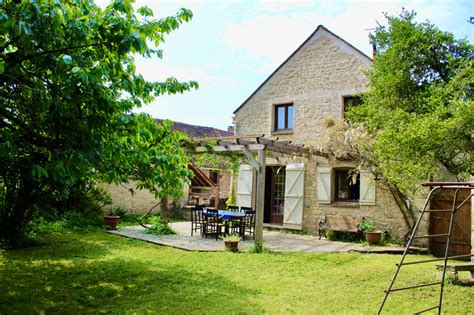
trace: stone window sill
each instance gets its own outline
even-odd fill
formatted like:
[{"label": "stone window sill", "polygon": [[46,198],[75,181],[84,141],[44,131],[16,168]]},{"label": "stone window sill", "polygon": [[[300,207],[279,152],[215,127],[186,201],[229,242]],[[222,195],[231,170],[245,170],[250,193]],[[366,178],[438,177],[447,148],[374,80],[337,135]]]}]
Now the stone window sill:
[{"label": "stone window sill", "polygon": [[293,134],[293,130],[279,130],[275,131],[271,131],[273,132],[270,134],[275,135],[282,135]]},{"label": "stone window sill", "polygon": [[360,208],[360,204],[357,202],[334,202],[333,201],[332,206],[343,208]]}]

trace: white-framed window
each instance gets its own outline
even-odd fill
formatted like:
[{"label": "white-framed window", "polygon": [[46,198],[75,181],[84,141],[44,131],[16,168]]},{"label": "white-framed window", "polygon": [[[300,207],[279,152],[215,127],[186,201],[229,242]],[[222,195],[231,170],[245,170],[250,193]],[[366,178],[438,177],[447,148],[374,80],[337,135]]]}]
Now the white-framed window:
[{"label": "white-framed window", "polygon": [[373,175],[367,171],[358,171],[354,168],[343,167],[337,168],[333,168],[321,166],[317,168],[316,176],[317,202],[321,204],[327,204],[343,202],[352,203],[358,203],[361,205],[375,205],[375,183]]}]

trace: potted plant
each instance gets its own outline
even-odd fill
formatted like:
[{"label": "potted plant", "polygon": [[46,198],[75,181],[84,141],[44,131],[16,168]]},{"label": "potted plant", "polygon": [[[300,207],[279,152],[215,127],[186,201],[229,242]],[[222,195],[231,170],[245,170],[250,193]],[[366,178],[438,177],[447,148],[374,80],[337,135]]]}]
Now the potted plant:
[{"label": "potted plant", "polygon": [[239,242],[241,239],[239,236],[235,235],[225,235],[227,236],[222,236],[221,239],[223,239],[224,243],[225,250],[235,252],[239,251],[238,250],[238,246]]},{"label": "potted plant", "polygon": [[371,220],[367,220],[365,218],[359,226],[360,230],[361,230],[365,233],[365,237],[367,241],[370,245],[373,245],[379,243],[381,239],[382,232],[377,230],[375,223]]},{"label": "potted plant", "polygon": [[120,215],[126,214],[125,213],[126,211],[119,207],[114,212],[113,210],[109,211],[109,213],[104,215],[104,221],[106,228],[112,230],[116,230],[117,228],[117,226],[120,221]]}]

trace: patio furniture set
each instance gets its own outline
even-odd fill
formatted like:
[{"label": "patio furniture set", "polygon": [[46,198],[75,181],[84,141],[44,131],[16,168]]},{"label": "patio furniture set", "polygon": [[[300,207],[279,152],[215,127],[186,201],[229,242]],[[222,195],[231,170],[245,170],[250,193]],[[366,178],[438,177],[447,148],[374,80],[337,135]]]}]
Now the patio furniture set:
[{"label": "patio furniture set", "polygon": [[255,210],[249,207],[244,207],[230,206],[225,210],[220,210],[208,207],[196,206],[191,209],[191,236],[193,236],[194,232],[199,232],[202,237],[214,236],[217,241],[220,236],[234,234],[239,235],[243,240],[247,234],[253,238],[255,237]]}]

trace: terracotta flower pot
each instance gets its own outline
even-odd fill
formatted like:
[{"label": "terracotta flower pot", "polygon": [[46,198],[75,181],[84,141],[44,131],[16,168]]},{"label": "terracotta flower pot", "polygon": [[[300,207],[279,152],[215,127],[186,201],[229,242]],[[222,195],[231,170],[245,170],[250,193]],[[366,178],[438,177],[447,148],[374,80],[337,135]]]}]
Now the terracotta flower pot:
[{"label": "terracotta flower pot", "polygon": [[236,252],[238,251],[238,247],[239,241],[234,241],[224,240],[224,242],[225,250],[229,251]]},{"label": "terracotta flower pot", "polygon": [[107,228],[107,229],[116,230],[117,228],[117,224],[118,224],[120,220],[120,216],[106,215],[104,217],[104,222]]},{"label": "terracotta flower pot", "polygon": [[368,243],[372,245],[379,243],[381,239],[382,232],[380,231],[375,231],[373,232],[365,232],[365,236]]}]

